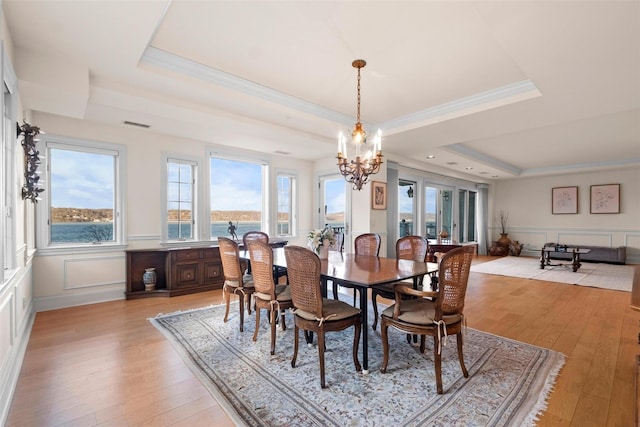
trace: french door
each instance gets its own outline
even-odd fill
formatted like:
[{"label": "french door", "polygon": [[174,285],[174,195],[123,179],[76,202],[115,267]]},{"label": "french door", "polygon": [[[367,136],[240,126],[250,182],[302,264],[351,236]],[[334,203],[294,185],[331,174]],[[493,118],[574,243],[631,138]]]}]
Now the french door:
[{"label": "french door", "polygon": [[330,226],[335,230],[344,233],[345,251],[348,242],[350,241],[349,236],[349,226],[350,210],[347,199],[346,182],[342,176],[337,174],[319,176],[319,194],[320,198],[319,207],[319,227]]}]

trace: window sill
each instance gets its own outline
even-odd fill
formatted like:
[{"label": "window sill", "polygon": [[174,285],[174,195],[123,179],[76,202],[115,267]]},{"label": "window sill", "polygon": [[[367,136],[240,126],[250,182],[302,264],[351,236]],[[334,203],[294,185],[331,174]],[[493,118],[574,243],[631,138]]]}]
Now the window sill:
[{"label": "window sill", "polygon": [[118,252],[127,250],[127,244],[112,244],[108,245],[68,246],[41,248],[37,249],[35,256],[41,257],[42,256],[71,255],[77,255],[91,253],[95,253]]}]

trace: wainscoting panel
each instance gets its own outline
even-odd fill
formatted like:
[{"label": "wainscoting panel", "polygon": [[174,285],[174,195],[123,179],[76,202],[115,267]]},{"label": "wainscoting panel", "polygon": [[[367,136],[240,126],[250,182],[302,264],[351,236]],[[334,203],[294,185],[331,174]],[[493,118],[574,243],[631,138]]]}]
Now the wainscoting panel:
[{"label": "wainscoting panel", "polygon": [[613,246],[613,233],[599,233],[577,232],[560,232],[558,234],[560,243],[565,243],[574,245],[597,246],[602,246],[609,247]]},{"label": "wainscoting panel", "polygon": [[0,301],[0,372],[4,372],[12,351],[14,332],[14,318],[13,314],[14,292],[6,292]]},{"label": "wainscoting panel", "polygon": [[111,256],[109,257],[102,257],[67,259],[64,260],[64,289],[68,290],[107,285],[121,284],[126,281],[126,260],[124,256]]}]

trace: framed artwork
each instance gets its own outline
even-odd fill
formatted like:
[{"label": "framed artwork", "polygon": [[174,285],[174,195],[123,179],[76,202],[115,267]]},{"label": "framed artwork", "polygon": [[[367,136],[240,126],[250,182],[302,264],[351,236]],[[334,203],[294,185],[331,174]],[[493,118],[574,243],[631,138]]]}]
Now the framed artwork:
[{"label": "framed artwork", "polygon": [[376,209],[381,210],[387,209],[387,186],[385,182],[380,182],[372,181],[372,209]]},{"label": "framed artwork", "polygon": [[615,213],[620,213],[620,184],[608,184],[604,185],[592,185],[590,193],[590,211],[592,214]]},{"label": "framed artwork", "polygon": [[572,186],[570,187],[558,187],[552,188],[552,214],[578,214],[578,186]]}]

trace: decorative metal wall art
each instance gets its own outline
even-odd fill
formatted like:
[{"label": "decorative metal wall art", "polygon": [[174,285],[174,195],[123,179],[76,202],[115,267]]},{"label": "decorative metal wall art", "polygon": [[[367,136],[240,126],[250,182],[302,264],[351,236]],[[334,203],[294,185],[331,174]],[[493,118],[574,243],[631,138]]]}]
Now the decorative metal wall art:
[{"label": "decorative metal wall art", "polygon": [[22,199],[28,199],[37,204],[39,194],[45,190],[39,187],[39,182],[40,178],[38,170],[40,163],[39,151],[36,149],[36,145],[39,140],[35,137],[40,133],[40,129],[25,122],[20,126],[18,123],[17,130],[17,135],[19,139],[22,135],[22,140],[21,144],[25,154],[25,162],[24,169],[25,183],[22,188]]}]

